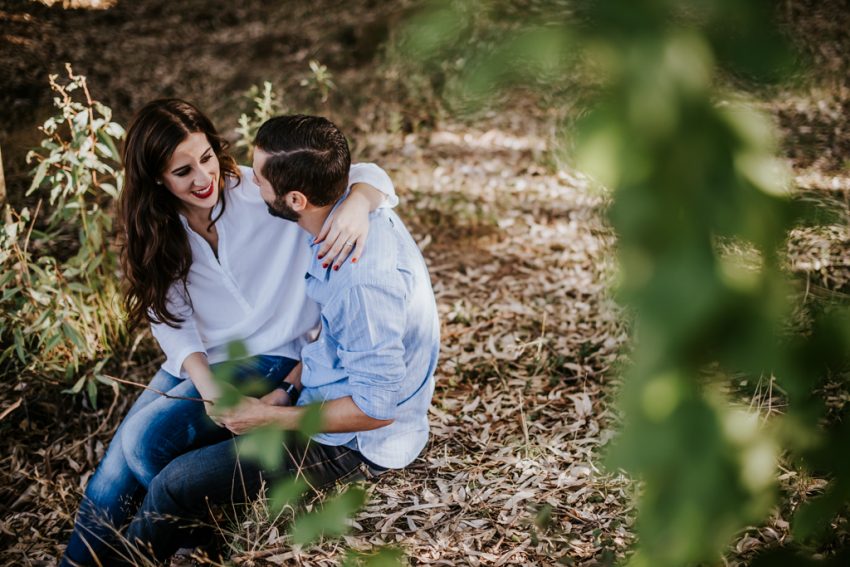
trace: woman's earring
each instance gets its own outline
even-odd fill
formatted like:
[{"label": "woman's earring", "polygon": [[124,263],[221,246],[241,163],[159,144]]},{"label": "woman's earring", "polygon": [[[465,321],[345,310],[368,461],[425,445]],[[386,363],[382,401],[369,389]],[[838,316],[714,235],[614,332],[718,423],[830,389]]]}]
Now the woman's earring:
[{"label": "woman's earring", "polygon": [[155,180],[155,182],[157,185],[161,185],[164,183],[160,180]]}]

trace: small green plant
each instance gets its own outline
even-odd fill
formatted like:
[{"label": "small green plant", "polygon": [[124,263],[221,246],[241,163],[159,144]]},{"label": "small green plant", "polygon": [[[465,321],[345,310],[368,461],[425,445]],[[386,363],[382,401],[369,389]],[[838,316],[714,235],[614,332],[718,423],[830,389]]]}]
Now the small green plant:
[{"label": "small green plant", "polygon": [[337,89],[334,82],[332,73],[328,70],[327,66],[322,64],[316,60],[311,60],[309,63],[311,74],[300,81],[300,85],[307,88],[320,95],[322,103],[327,102],[330,92]]},{"label": "small green plant", "polygon": [[253,141],[260,126],[266,121],[274,116],[285,112],[286,108],[281,99],[275,92],[271,82],[265,81],[262,88],[254,84],[244,96],[254,104],[250,115],[245,113],[241,114],[236,131],[239,138],[234,146],[239,149],[244,149],[246,153],[250,152]]},{"label": "small green plant", "polygon": [[[236,130],[238,138],[235,144],[236,148],[245,152],[246,156],[250,153],[255,136],[261,125],[270,118],[288,112],[288,108],[283,101],[281,96],[275,92],[273,84],[268,81],[264,81],[262,87],[253,84],[244,96],[252,107],[249,113],[241,113]],[[336,89],[331,73],[326,66],[312,59],[309,64],[311,75],[301,80],[300,85],[318,94],[322,102],[326,102],[331,91]]]},{"label": "small green plant", "polygon": [[93,404],[96,400],[98,382],[111,383],[99,373],[114,349],[127,339],[119,297],[117,256],[111,245],[113,226],[108,206],[121,189],[123,180],[116,143],[124,134],[122,127],[112,121],[110,109],[91,98],[84,77],[75,74],[67,64],[67,82],[61,84],[57,75],[49,76],[57,114],[47,120],[40,129],[46,136],[39,147],[28,154],[28,162],[37,164],[29,192],[46,191],[47,207],[42,196],[33,210],[6,208],[7,225],[0,238],[0,364],[38,375],[63,373],[69,379],[86,369],[69,391],[76,393],[86,388]]}]

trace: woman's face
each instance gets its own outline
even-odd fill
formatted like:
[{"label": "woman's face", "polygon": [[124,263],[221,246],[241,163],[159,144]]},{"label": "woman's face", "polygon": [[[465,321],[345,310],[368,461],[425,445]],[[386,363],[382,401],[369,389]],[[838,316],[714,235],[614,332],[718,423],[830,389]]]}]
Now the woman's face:
[{"label": "woman's face", "polygon": [[219,162],[205,134],[200,131],[190,134],[178,145],[162,173],[162,182],[168,190],[180,200],[183,206],[183,212],[190,215],[199,214],[208,215],[218,200],[219,194],[218,180],[220,176]]}]

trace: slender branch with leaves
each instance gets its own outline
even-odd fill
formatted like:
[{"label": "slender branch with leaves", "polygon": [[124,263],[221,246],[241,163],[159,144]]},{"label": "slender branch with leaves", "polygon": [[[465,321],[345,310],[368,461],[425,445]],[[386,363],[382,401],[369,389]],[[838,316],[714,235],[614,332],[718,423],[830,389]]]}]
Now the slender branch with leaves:
[{"label": "slender branch with leaves", "polygon": [[[533,3],[535,9],[520,10],[510,1],[430,2],[410,23],[401,42],[409,54],[428,65],[463,53],[462,64],[449,76],[467,100],[490,104],[509,90],[527,91],[529,84],[556,96],[555,101],[569,106],[560,87],[574,79],[594,85],[590,105],[574,129],[574,161],[611,191],[614,200],[608,216],[617,234],[620,269],[619,300],[633,316],[633,345],[618,404],[624,427],[609,452],[608,465],[640,480],[637,526],[639,544],[628,560],[630,565],[670,567],[718,562],[726,546],[746,526],[765,521],[777,498],[781,447],[802,469],[816,469],[833,477],[826,494],[801,505],[793,520],[794,546],[773,553],[764,565],[801,564],[830,543],[830,526],[850,502],[850,467],[845,457],[850,427],[824,421],[824,401],[818,390],[826,380],[846,379],[850,346],[850,319],[845,305],[812,315],[812,324],[801,328],[793,323],[793,309],[802,302],[781,256],[788,233],[806,217],[792,196],[771,123],[743,93],[733,91],[728,78],[765,84],[783,78],[790,53],[774,25],[774,2],[683,2],[678,0]],[[787,412],[765,419],[730,395],[733,376],[767,376],[788,401]],[[746,258],[724,251],[719,243],[731,241],[750,252]]]},{"label": "slender branch with leaves", "polygon": [[127,340],[119,298],[117,257],[113,245],[113,223],[109,208],[111,201],[120,191],[123,179],[116,142],[124,136],[124,129],[111,119],[111,110],[91,97],[84,77],[75,74],[68,64],[65,79],[53,74],[49,79],[57,112],[40,127],[45,136],[40,146],[27,155],[28,162],[36,164],[29,193],[41,192],[35,208],[15,210],[7,205],[6,214],[10,220],[0,238],[0,302],[2,309],[0,320],[0,363],[24,372],[78,377],[70,391],[77,392],[86,388],[92,402],[96,401],[98,381],[112,385],[101,372],[110,355]]}]

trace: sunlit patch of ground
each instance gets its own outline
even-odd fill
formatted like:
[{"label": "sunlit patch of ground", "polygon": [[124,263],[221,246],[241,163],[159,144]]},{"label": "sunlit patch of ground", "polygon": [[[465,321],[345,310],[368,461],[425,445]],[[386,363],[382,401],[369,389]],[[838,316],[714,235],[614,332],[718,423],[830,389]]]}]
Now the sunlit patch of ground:
[{"label": "sunlit patch of ground", "polygon": [[58,5],[66,9],[84,9],[101,10],[110,8],[117,4],[118,0],[30,0],[35,1],[50,7]]}]

